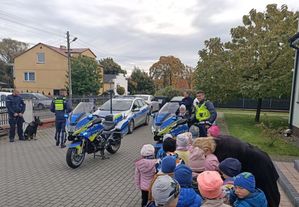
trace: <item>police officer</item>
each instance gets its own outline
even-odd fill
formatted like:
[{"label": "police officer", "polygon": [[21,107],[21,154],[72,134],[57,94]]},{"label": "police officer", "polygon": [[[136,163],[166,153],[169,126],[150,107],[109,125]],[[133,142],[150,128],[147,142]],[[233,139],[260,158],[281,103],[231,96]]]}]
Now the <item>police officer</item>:
[{"label": "police officer", "polygon": [[15,89],[12,95],[8,95],[6,99],[6,106],[8,110],[9,120],[10,129],[9,132],[9,138],[10,142],[14,142],[15,132],[15,125],[17,125],[17,131],[19,139],[20,140],[24,140],[23,129],[23,123],[24,121],[23,114],[25,110],[25,104],[23,100],[19,95],[19,91]]},{"label": "police officer", "polygon": [[60,95],[53,100],[50,107],[51,112],[55,113],[55,122],[56,130],[55,134],[56,146],[60,146],[58,145],[61,144],[61,148],[64,148],[66,139],[65,128],[66,121],[65,114],[66,114],[70,113],[72,109],[71,108],[70,103],[65,99],[66,91],[64,90],[60,90]]},{"label": "police officer", "polygon": [[217,113],[212,102],[208,100],[205,99],[205,95],[204,91],[198,91],[196,95],[196,99],[194,102],[194,115],[193,120],[199,128],[199,136],[202,137],[206,137],[207,135],[207,130],[213,123],[216,119],[217,117]]}]

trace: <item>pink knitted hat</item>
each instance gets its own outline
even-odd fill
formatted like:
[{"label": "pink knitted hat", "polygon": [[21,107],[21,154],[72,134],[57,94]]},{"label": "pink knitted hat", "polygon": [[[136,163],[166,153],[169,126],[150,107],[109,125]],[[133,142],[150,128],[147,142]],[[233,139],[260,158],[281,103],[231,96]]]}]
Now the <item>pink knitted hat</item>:
[{"label": "pink knitted hat", "polygon": [[217,125],[213,125],[208,129],[208,134],[209,132],[210,136],[214,137],[218,137],[220,134],[220,129]]},{"label": "pink knitted hat", "polygon": [[209,199],[214,199],[222,197],[223,193],[223,192],[221,188],[223,184],[223,182],[220,175],[217,171],[205,171],[201,173],[197,176],[198,188],[202,196]]}]

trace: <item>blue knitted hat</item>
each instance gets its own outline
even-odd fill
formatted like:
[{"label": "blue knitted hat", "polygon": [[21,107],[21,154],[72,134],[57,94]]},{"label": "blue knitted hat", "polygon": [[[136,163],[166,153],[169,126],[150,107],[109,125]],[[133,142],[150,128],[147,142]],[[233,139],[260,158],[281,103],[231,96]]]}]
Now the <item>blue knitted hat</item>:
[{"label": "blue knitted hat", "polygon": [[176,166],[176,161],[175,157],[171,156],[167,156],[163,158],[161,162],[161,171],[164,173],[173,173]]},{"label": "blue knitted hat", "polygon": [[255,190],[256,185],[255,184],[255,177],[249,172],[243,172],[241,173],[235,177],[234,182],[234,186],[238,186],[248,190],[250,192],[254,192]]},{"label": "blue knitted hat", "polygon": [[184,164],[181,164],[177,166],[174,171],[174,178],[177,180],[181,187],[186,188],[193,186],[192,185],[192,171],[189,167]]}]

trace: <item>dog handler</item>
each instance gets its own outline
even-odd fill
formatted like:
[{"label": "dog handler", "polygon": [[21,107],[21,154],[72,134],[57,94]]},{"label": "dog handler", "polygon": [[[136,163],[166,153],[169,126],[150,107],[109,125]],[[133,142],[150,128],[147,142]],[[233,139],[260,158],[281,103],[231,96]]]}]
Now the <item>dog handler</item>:
[{"label": "dog handler", "polygon": [[65,99],[66,91],[64,90],[60,90],[60,95],[53,100],[50,107],[51,112],[55,113],[55,122],[56,130],[55,134],[56,146],[60,146],[58,145],[61,144],[61,148],[64,148],[65,146],[65,129],[66,121],[65,114],[66,114],[70,113],[72,109],[71,108],[70,103]]},{"label": "dog handler", "polygon": [[6,99],[6,106],[8,110],[9,120],[10,129],[9,134],[9,140],[10,142],[14,142],[15,132],[15,125],[17,125],[17,131],[19,138],[19,140],[24,140],[23,129],[23,123],[24,121],[23,114],[25,111],[25,106],[26,106],[23,100],[19,94],[20,94],[18,90],[15,89],[12,95],[8,95]]}]

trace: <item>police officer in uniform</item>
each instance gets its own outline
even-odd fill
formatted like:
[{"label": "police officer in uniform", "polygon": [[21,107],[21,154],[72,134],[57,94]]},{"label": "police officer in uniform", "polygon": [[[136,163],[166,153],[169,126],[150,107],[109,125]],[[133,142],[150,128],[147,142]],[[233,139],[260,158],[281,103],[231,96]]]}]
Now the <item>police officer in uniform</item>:
[{"label": "police officer in uniform", "polygon": [[65,99],[66,91],[64,90],[60,90],[60,96],[56,97],[52,102],[50,108],[51,112],[55,113],[55,122],[56,130],[55,134],[56,146],[59,146],[60,143],[62,149],[63,148],[65,147],[66,136],[65,129],[66,120],[65,115],[66,114],[70,113],[72,109],[71,108],[70,103]]},{"label": "police officer in uniform", "polygon": [[207,130],[213,123],[216,119],[217,117],[217,113],[214,106],[212,102],[208,100],[205,100],[205,95],[204,91],[198,91],[196,95],[196,99],[198,99],[194,101],[194,112],[193,123],[195,123],[195,125],[199,127],[199,136],[202,137],[206,137],[207,135]]},{"label": "police officer in uniform", "polygon": [[10,142],[14,142],[15,134],[15,125],[17,125],[17,131],[19,139],[20,140],[24,140],[23,129],[23,123],[24,121],[23,114],[25,110],[25,104],[23,100],[19,95],[19,91],[15,89],[12,95],[7,96],[6,101],[6,106],[8,110],[9,120],[10,129],[9,132],[9,138]]}]

